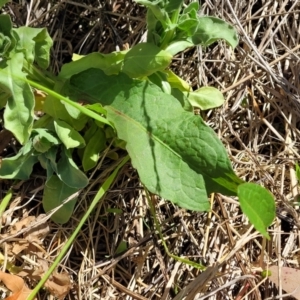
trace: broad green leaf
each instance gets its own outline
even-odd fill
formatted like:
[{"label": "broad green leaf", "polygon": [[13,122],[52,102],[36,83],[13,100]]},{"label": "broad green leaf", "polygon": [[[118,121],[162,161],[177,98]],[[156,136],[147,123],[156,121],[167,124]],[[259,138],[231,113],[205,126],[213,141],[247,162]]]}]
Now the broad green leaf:
[{"label": "broad green leaf", "polygon": [[10,1],[11,0],[0,0],[0,8],[3,8],[1,7]]},{"label": "broad green leaf", "polygon": [[193,43],[187,40],[180,40],[178,41],[174,41],[169,44],[166,48],[165,51],[169,53],[173,56],[174,56],[180,52],[184,51],[186,49],[193,47],[194,45]]},{"label": "broad green leaf", "polygon": [[164,72],[159,71],[147,77],[153,83],[160,87],[163,92],[167,94],[171,94],[178,100],[179,100],[183,108],[188,111],[193,111],[193,107],[188,100],[181,90],[186,90],[184,89],[190,90],[190,88],[188,84],[179,77],[178,77],[171,71],[167,70],[163,71]]},{"label": "broad green leaf", "polygon": [[34,97],[29,84],[25,82],[26,78],[26,74],[22,72],[22,69],[24,58],[22,53],[14,53],[7,63],[7,66],[0,70],[0,88],[10,95],[7,101],[4,113],[4,122],[5,128],[12,132],[18,141],[22,144],[26,143],[31,133],[33,124],[34,106]]},{"label": "broad green leaf", "polygon": [[108,75],[117,74],[120,72],[125,55],[129,50],[124,50],[126,51],[114,52],[109,54],[93,53],[87,55],[77,60],[63,65],[60,74],[59,72],[59,77],[64,79],[68,79],[73,75],[81,72],[90,68],[98,68],[104,71]]},{"label": "broad green leaf", "polygon": [[50,37],[45,28],[32,28],[23,26],[23,27],[13,29],[16,34],[17,38],[16,49],[17,51],[21,51],[25,54],[25,58],[29,64],[32,64],[35,60],[41,68],[46,69],[49,64],[49,59],[50,49],[52,45],[52,41]]},{"label": "broad green leaf", "polygon": [[187,98],[184,94],[183,92],[178,89],[174,88],[172,88],[172,96],[174,96],[181,104],[184,109],[185,110],[189,112],[194,112],[194,108],[193,107],[190,103]]},{"label": "broad green leaf", "polygon": [[0,8],[2,8],[5,4],[9,2],[11,0],[0,0]]},{"label": "broad green leaf", "polygon": [[300,182],[300,168],[297,162],[296,165],[296,176],[299,182]]},{"label": "broad green leaf", "polygon": [[95,167],[97,163],[100,156],[100,152],[105,149],[106,145],[106,139],[104,130],[102,128],[98,128],[94,135],[87,141],[87,144],[84,150],[82,162],[83,167],[84,171],[87,171]]},{"label": "broad green leaf", "polygon": [[273,195],[269,191],[262,187],[256,184],[250,183],[245,183],[238,186],[238,196],[241,208],[244,214],[249,218],[250,222],[254,225],[255,229],[259,231],[262,235],[269,239],[269,236],[266,230],[267,227],[271,225],[275,217],[275,203]]},{"label": "broad green leaf", "polygon": [[[78,189],[70,187],[60,180],[57,176],[54,175],[46,182],[42,201],[44,209],[46,213],[57,207],[63,203],[63,201],[78,191]],[[66,203],[56,212],[50,217],[54,222],[62,224],[66,223],[71,217],[77,200],[77,198],[70,200]]]},{"label": "broad green leaf", "polygon": [[145,81],[132,80],[123,74],[116,76],[107,76],[99,70],[92,69],[73,76],[70,81],[75,98],[75,93],[87,95],[85,100],[95,103],[99,102],[103,104],[108,113],[107,118],[115,125],[119,138],[124,140],[132,161],[133,166],[137,169],[141,180],[151,192],[158,194],[186,208],[194,210],[206,210],[210,208],[206,195],[214,191],[230,195],[236,195],[238,185],[243,182],[234,173],[225,149],[213,130],[206,125],[201,118],[184,110],[180,104],[173,96],[164,94],[157,86]]},{"label": "broad green leaf", "polygon": [[218,18],[214,17],[203,17],[198,17],[198,26],[196,31],[192,37],[192,42],[196,45],[200,44],[204,46],[208,46],[213,43],[220,39],[224,39],[228,44],[234,48],[238,45],[238,38],[237,33],[233,26],[222,20]]},{"label": "broad green leaf", "polygon": [[11,37],[12,23],[9,15],[5,14],[1,14],[3,15],[0,15],[0,32],[4,34],[3,35]]},{"label": "broad green leaf", "polygon": [[223,95],[220,91],[213,87],[203,87],[195,91],[187,92],[184,93],[187,97],[192,106],[200,108],[202,110],[206,110],[214,108],[221,106],[224,102],[225,101]]},{"label": "broad green leaf", "polygon": [[12,34],[12,23],[10,18],[9,15],[5,15],[4,14],[0,15],[0,56],[3,56],[8,57],[9,51],[14,47],[15,41],[15,40]]},{"label": "broad green leaf", "polygon": [[33,146],[36,151],[43,153],[48,151],[52,146],[60,144],[60,142],[49,130],[42,128],[38,128],[33,130],[33,133],[36,133],[33,139]]},{"label": "broad green leaf", "polygon": [[[34,155],[32,149],[31,151],[31,142],[28,142],[29,145],[27,145],[20,149],[18,153],[15,156],[2,159],[0,171],[0,178],[5,179],[14,179],[25,180],[29,179],[34,164],[38,161],[37,156]],[[29,152],[27,148],[30,148]]]},{"label": "broad green leaf", "polygon": [[88,183],[88,179],[85,174],[81,171],[80,171],[78,167],[72,159],[70,151],[63,149],[61,153],[61,159],[58,161],[57,166],[57,172],[56,170],[57,175],[60,179],[62,181],[67,185],[70,187],[74,188],[79,189],[86,187]]},{"label": "broad green leaf", "polygon": [[35,43],[35,60],[40,67],[44,69],[48,68],[50,61],[50,50],[53,44],[53,42],[46,28],[43,28],[36,36],[34,39]]},{"label": "broad green leaf", "polygon": [[72,127],[67,123],[61,120],[54,120],[54,124],[55,130],[58,136],[61,141],[65,146],[67,149],[72,148],[80,148],[85,146],[85,142],[82,136]]},{"label": "broad green leaf", "polygon": [[131,49],[128,52],[125,56],[124,61],[124,65],[122,71],[132,78],[135,78],[148,76],[159,70],[164,70],[170,64],[172,57],[169,53],[150,43],[141,43],[136,45]]}]

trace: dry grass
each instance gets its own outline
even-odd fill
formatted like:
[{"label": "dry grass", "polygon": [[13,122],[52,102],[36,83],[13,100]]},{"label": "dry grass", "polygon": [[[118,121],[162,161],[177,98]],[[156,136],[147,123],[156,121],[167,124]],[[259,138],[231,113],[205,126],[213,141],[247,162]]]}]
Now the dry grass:
[{"label": "dry grass", "polygon": [[[203,113],[204,120],[216,130],[227,149],[237,174],[245,180],[261,184],[268,188],[276,197],[278,216],[269,230],[272,239],[268,242],[256,233],[242,214],[237,199],[216,195],[211,196],[211,213],[188,212],[177,207],[168,201],[153,199],[163,235],[170,252],[210,267],[204,272],[179,262],[167,255],[157,231],[143,190],[133,169],[128,164],[112,188],[90,218],[61,264],[59,269],[66,271],[72,277],[73,287],[66,299],[276,299],[285,293],[280,285],[277,290],[269,281],[259,276],[261,270],[272,264],[289,266],[299,268],[299,232],[298,208],[290,204],[299,191],[295,174],[295,162],[299,161],[300,123],[300,1],[278,0],[271,1],[263,0],[240,1],[236,0],[208,0],[203,3],[200,13],[219,17],[225,19],[236,27],[240,36],[240,45],[233,51],[222,42],[205,49],[198,48],[181,54],[174,61],[172,68],[195,88],[204,85],[214,86],[223,91],[227,102],[222,108]],[[51,69],[55,72],[75,53],[85,54],[93,51],[108,52],[138,43],[145,32],[144,9],[126,0],[89,1],[29,1],[25,6],[21,0],[7,5],[16,25],[46,26],[54,40]],[[91,202],[92,197],[107,173],[115,167],[108,162],[101,166],[100,176],[91,179],[91,188],[81,195],[71,221],[65,226],[59,226],[48,221],[52,230],[44,240],[44,259],[51,263],[55,258]],[[2,233],[10,232],[14,223],[28,215],[42,215],[40,193],[45,179],[37,173],[32,181],[22,183],[15,190],[14,201],[2,224]],[[3,249],[22,235],[17,236],[1,239]],[[123,240],[127,243],[127,251],[117,255],[117,248]],[[45,292],[41,292],[38,299],[54,299]],[[2,188],[0,198],[6,193],[6,182],[0,182]],[[21,254],[15,260],[27,264]],[[35,255],[29,252],[25,255],[35,261]]]}]

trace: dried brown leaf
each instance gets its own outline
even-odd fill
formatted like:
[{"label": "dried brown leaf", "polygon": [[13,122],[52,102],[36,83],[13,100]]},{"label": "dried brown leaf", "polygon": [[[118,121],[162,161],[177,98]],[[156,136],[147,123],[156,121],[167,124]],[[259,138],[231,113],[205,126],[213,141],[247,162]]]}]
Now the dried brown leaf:
[{"label": "dried brown leaf", "polygon": [[[299,300],[300,300],[300,270],[288,267],[281,267],[281,272],[280,276],[281,280],[282,288],[284,290],[288,293],[292,293],[292,296]],[[271,276],[269,276],[269,278],[278,288],[279,284],[279,267],[277,266],[272,266],[269,268],[271,272]]]},{"label": "dried brown leaf", "polygon": [[26,300],[32,290],[31,290],[26,286],[24,281],[21,277],[0,271],[0,280],[3,281],[4,285],[13,293],[12,295],[6,298],[6,300]]}]

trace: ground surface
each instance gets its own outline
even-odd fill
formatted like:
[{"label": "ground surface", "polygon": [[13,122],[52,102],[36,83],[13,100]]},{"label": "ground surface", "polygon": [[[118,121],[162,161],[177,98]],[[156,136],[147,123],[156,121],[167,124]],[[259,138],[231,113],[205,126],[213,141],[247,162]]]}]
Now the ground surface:
[{"label": "ground surface", "polygon": [[[216,194],[211,197],[211,213],[198,213],[182,210],[167,201],[156,199],[156,213],[161,225],[165,241],[171,253],[189,258],[206,266],[218,265],[203,272],[176,260],[166,254],[159,237],[154,230],[153,219],[135,171],[128,164],[114,186],[91,216],[68,253],[62,261],[59,270],[72,280],[70,285],[67,280],[60,284],[61,288],[71,289],[65,299],[182,299],[188,294],[187,299],[272,299],[285,293],[281,284],[277,288],[259,274],[269,265],[282,265],[299,269],[299,231],[300,225],[297,207],[292,207],[291,202],[300,191],[295,174],[295,162],[299,161],[300,129],[300,1],[232,0],[203,1],[200,14],[213,15],[224,19],[235,26],[240,36],[240,45],[233,51],[221,42],[206,49],[198,48],[179,55],[174,60],[172,68],[195,88],[205,85],[215,86],[223,92],[227,102],[223,107],[203,114],[207,123],[214,128],[227,149],[236,173],[245,180],[262,184],[276,196],[278,215],[288,215],[284,220],[277,218],[269,229],[271,240],[267,242],[251,228],[246,218],[242,215],[237,200]],[[85,54],[95,51],[106,53],[137,44],[145,32],[145,10],[129,1],[98,0],[76,1],[61,0],[43,1],[19,1],[8,4],[6,10],[12,17],[15,26],[47,27],[55,42],[53,47],[51,69],[55,72],[59,71],[63,63],[70,61],[73,53]],[[7,263],[11,260],[24,267],[37,264],[37,269],[41,263],[46,270],[73,231],[96,191],[94,186],[80,197],[71,221],[62,227],[45,219],[40,201],[45,178],[42,170],[36,170],[31,180],[14,187],[13,201],[2,217],[1,246]],[[37,250],[20,246],[27,236],[19,230],[30,225],[34,228],[37,220],[41,221],[39,229],[42,237]],[[4,197],[11,183],[0,180],[0,200]],[[116,252],[122,240],[127,243],[128,250],[120,256]],[[41,291],[38,299],[54,299],[53,292]],[[13,147],[1,138],[0,143],[3,157],[5,147]],[[114,165],[105,165],[105,171],[113,170]],[[90,182],[101,182],[101,175]],[[35,280],[29,280],[27,284],[34,286]]]}]

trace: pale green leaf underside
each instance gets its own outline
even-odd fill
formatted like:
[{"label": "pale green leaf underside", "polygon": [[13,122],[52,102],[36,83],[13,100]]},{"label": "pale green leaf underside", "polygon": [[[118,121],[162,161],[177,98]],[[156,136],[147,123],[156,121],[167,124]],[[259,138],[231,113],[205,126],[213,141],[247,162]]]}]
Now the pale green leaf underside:
[{"label": "pale green leaf underside", "polygon": [[192,106],[200,108],[202,110],[206,110],[214,108],[221,106],[224,102],[224,98],[222,93],[214,87],[208,87],[210,86],[206,87],[203,87],[195,91],[187,92],[184,93],[187,97]]},{"label": "pale green leaf underside", "polygon": [[99,102],[104,105],[108,113],[107,117],[116,127],[119,138],[127,142],[127,149],[130,155],[133,165],[138,171],[141,180],[149,190],[186,208],[194,210],[209,210],[209,204],[207,200],[207,194],[213,192],[219,192],[235,196],[237,189],[237,185],[242,182],[234,173],[223,146],[212,129],[205,125],[201,118],[185,111],[180,104],[173,96],[162,93],[158,87],[148,82],[133,80],[122,74],[115,76],[107,76],[99,70],[93,69],[74,76],[70,81],[72,85],[70,91],[77,91],[77,96],[91,102]]}]

